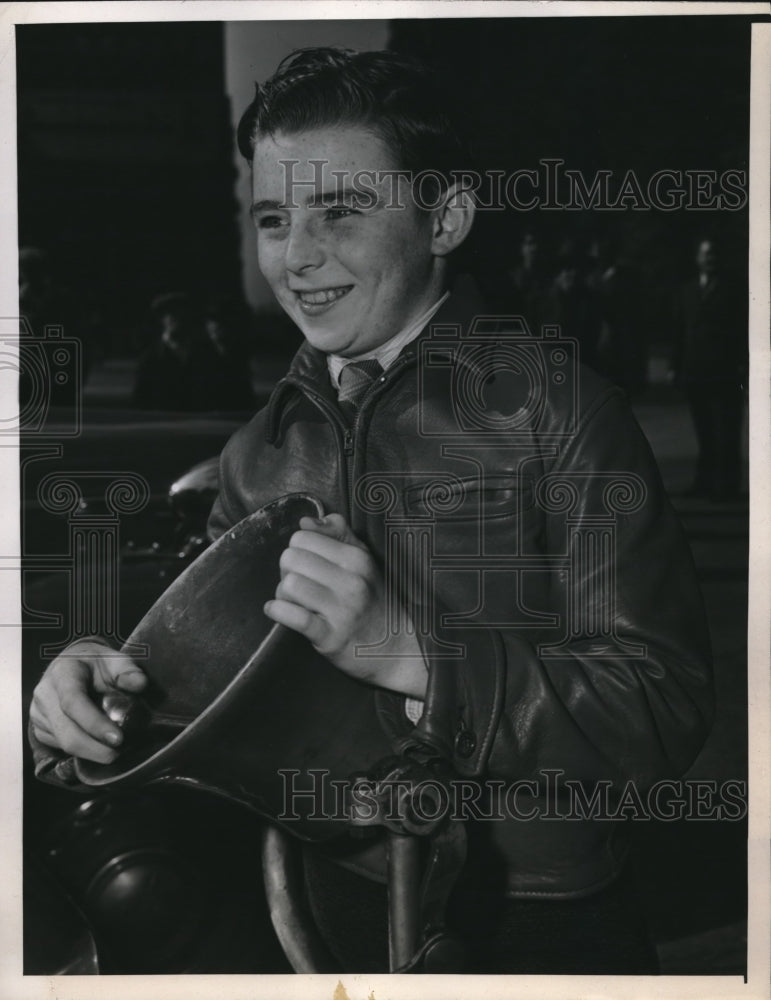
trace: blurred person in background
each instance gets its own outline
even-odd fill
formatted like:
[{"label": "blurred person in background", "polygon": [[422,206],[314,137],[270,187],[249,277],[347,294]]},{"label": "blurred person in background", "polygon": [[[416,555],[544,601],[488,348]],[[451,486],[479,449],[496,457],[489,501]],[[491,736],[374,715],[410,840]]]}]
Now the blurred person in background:
[{"label": "blurred person in background", "polygon": [[533,230],[525,230],[518,248],[518,259],[508,273],[512,291],[513,311],[523,315],[531,331],[537,335],[542,325],[550,321],[548,308],[550,289],[550,275],[541,242]]},{"label": "blurred person in background", "polygon": [[560,326],[563,336],[577,339],[579,346],[579,357],[582,364],[596,369],[599,361],[598,352],[601,324],[598,296],[587,284],[585,260],[573,241],[565,241],[557,258],[555,272],[548,300],[548,322]]},{"label": "blurred person in background", "polygon": [[587,278],[587,286],[595,297],[600,324],[597,368],[632,395],[644,388],[647,380],[647,337],[640,274],[630,255],[617,247],[612,239],[603,238],[594,241],[590,249],[591,266]]},{"label": "blurred person in background", "polygon": [[251,380],[252,371],[257,365],[253,332],[254,320],[246,304],[226,296],[216,296],[209,301],[206,312],[205,327],[207,338],[212,350],[209,393],[217,409],[246,410],[253,408],[255,401]]},{"label": "blurred person in background", "polygon": [[151,303],[151,309],[160,325],[160,331],[156,339],[140,357],[134,381],[133,401],[136,406],[153,410],[184,411],[207,411],[251,409],[253,401],[245,368],[237,348],[232,315],[222,303],[207,315],[190,295],[182,292],[171,292],[159,296]]},{"label": "blurred person in background", "polygon": [[711,235],[699,239],[695,255],[696,275],[679,290],[676,312],[677,340],[674,361],[675,380],[687,397],[697,439],[698,453],[694,481],[688,493],[693,496],[705,496],[716,501],[732,500],[739,495],[741,484],[741,433],[748,373],[747,309],[740,282],[723,266],[717,242]]}]

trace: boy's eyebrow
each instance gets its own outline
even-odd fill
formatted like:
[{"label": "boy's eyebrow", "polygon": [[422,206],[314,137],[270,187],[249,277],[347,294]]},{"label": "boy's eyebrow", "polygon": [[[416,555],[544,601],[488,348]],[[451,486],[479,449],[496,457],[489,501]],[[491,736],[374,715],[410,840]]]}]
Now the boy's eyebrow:
[{"label": "boy's eyebrow", "polygon": [[[368,201],[373,197],[374,191],[369,189],[362,191],[350,186],[317,193],[310,193],[305,200],[306,206],[313,207],[325,204],[338,198],[361,197]],[[249,213],[254,216],[263,210],[283,210],[287,209],[287,203],[280,203],[274,200],[265,199],[252,203]]]},{"label": "boy's eyebrow", "polygon": [[250,208],[250,214],[253,216],[262,211],[268,209],[278,210],[282,207],[278,202],[270,200],[261,200],[256,202],[253,202]]},{"label": "boy's eyebrow", "polygon": [[346,185],[345,187],[310,195],[306,202],[310,206],[327,203],[337,198],[359,198],[363,197],[368,200],[372,198],[374,191],[370,190],[363,191]]}]

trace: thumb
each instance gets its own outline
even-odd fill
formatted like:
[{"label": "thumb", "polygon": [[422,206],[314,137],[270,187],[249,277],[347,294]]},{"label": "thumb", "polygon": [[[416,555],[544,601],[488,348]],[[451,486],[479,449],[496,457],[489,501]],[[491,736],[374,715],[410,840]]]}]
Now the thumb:
[{"label": "thumb", "polygon": [[300,529],[314,531],[347,544],[362,548],[367,548],[352,531],[344,517],[337,513],[331,513],[321,518],[303,517],[300,521]]},{"label": "thumb", "polygon": [[101,647],[96,658],[97,671],[102,683],[103,690],[115,688],[132,693],[137,693],[144,689],[147,683],[147,675],[125,654],[106,647]]},{"label": "thumb", "polygon": [[133,664],[131,668],[119,674],[115,679],[114,683],[122,690],[130,692],[138,692],[144,689],[147,684],[147,675]]}]

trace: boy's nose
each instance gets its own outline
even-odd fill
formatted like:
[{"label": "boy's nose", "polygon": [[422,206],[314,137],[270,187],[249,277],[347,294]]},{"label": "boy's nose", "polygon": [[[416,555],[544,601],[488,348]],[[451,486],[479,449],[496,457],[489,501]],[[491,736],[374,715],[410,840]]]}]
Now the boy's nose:
[{"label": "boy's nose", "polygon": [[286,248],[286,265],[289,270],[298,273],[307,269],[320,266],[324,259],[323,248],[308,224],[298,223],[291,226]]}]

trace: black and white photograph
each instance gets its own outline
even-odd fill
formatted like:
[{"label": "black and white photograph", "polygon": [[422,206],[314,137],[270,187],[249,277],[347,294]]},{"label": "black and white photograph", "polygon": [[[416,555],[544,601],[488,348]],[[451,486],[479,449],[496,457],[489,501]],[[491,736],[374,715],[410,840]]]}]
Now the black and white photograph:
[{"label": "black and white photograph", "polygon": [[766,997],[769,989],[769,132],[771,35],[768,4],[138,3],[8,4],[4,17],[5,110],[2,374],[3,548],[0,554],[6,865],[13,878],[3,920],[9,935],[0,994],[15,998],[330,997],[334,1000],[471,996]]}]

